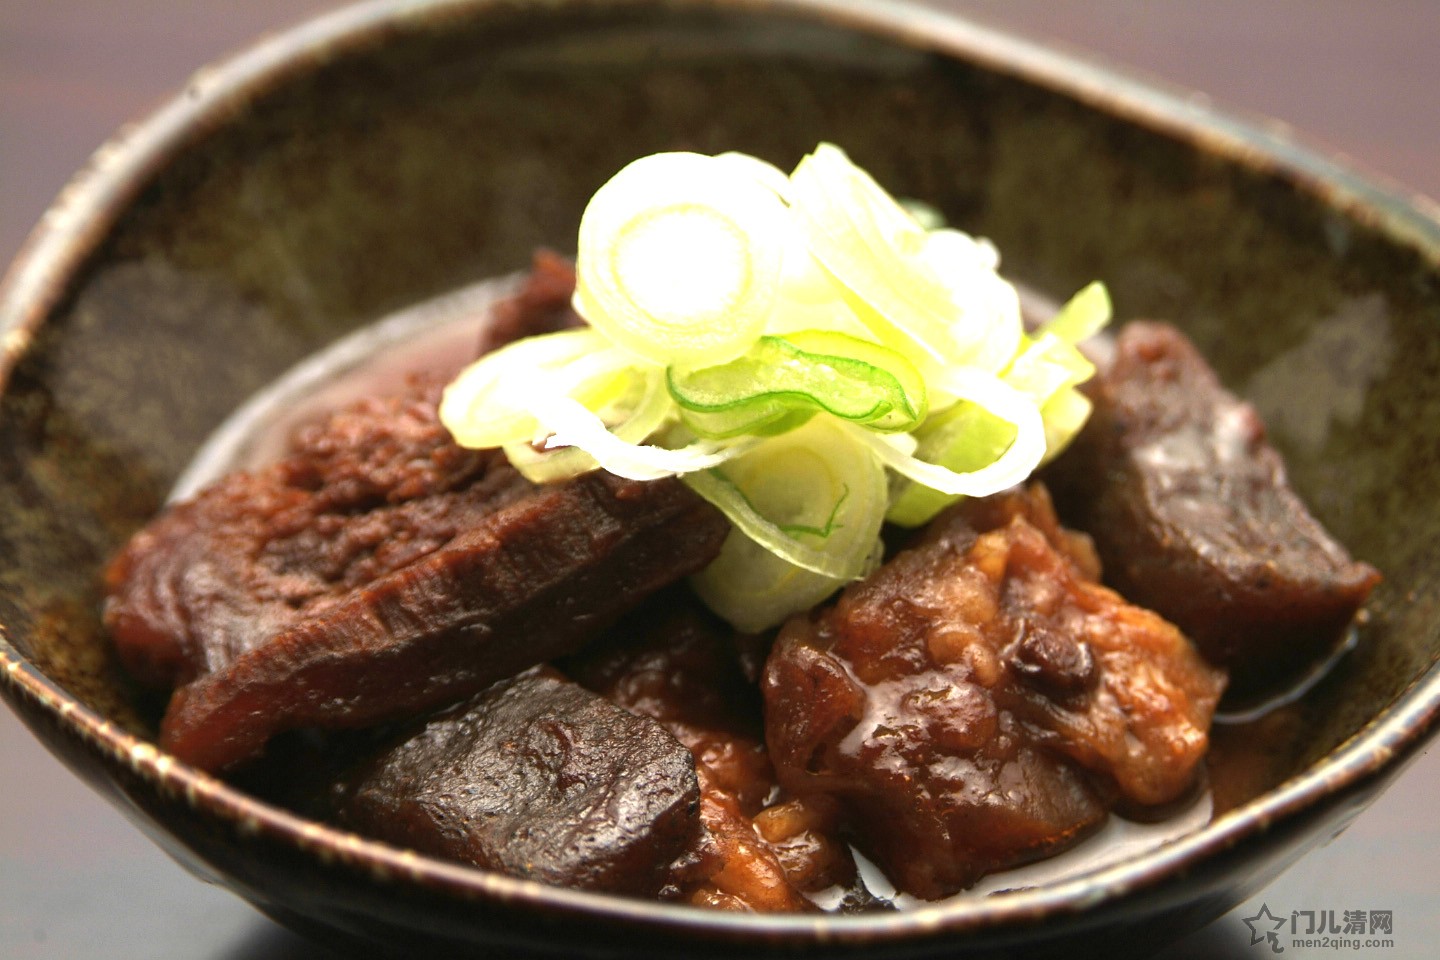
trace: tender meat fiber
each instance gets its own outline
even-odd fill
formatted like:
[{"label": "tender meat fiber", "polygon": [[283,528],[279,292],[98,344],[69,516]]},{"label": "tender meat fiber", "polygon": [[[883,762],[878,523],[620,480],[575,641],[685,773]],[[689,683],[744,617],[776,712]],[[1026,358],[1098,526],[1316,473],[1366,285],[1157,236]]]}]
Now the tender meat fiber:
[{"label": "tender meat fiber", "polygon": [[693,904],[743,911],[803,911],[816,909],[805,893],[857,882],[855,868],[847,846],[838,837],[838,807],[824,798],[772,800],[777,784],[763,745],[758,690],[744,677],[733,635],[684,592],[671,592],[619,626],[610,640],[566,662],[564,668],[579,681],[616,703],[659,721],[693,752],[701,789],[701,818],[706,832],[690,856],[682,860],[681,895]]},{"label": "tender meat fiber", "polygon": [[330,606],[282,630],[220,670],[208,674],[175,691],[161,727],[161,745],[186,761],[216,770],[249,757],[275,732],[300,726],[353,727],[409,715],[465,695],[538,662],[573,652],[653,591],[700,568],[716,554],[727,527],[722,517],[677,481],[634,482],[596,473],[531,493],[484,517],[446,546],[395,573],[350,592]]},{"label": "tender meat fiber", "polygon": [[1093,556],[1082,538],[1061,532],[1042,486],[959,506],[935,521],[920,544],[901,553],[865,580],[846,589],[833,607],[787,621],[767,662],[763,683],[769,751],[783,785],[798,795],[826,792],[841,801],[865,848],[901,889],[928,900],[956,893],[987,873],[1043,857],[1071,845],[1100,825],[1114,797],[1145,805],[1173,802],[1190,788],[1206,748],[1208,725],[1224,682],[1172,625],[1092,581]]},{"label": "tender meat fiber", "polygon": [[1266,442],[1264,427],[1253,409],[1226,391],[1194,346],[1173,327],[1153,323],[1131,323],[1120,332],[1114,362],[1089,388],[1096,412],[1071,451],[1057,461],[1051,475],[1063,516],[1094,535],[1109,583],[1134,602],[1156,610],[1180,626],[1212,662],[1231,668],[1235,687],[1252,688],[1275,679],[1331,649],[1380,578],[1372,567],[1355,561],[1324,530],[1289,487],[1280,455]]},{"label": "tender meat fiber", "polygon": [[165,690],[222,668],[280,631],[335,604],[345,593],[395,572],[434,552],[497,508],[533,491],[497,451],[466,451],[455,445],[435,416],[439,385],[416,383],[408,394],[363,402],[297,434],[290,457],[262,471],[229,475],[191,501],[176,505],[134,536],[107,571],[106,620],[122,660],[134,677]]},{"label": "tender meat fiber", "polygon": [[494,685],[477,696],[430,719],[411,725],[362,765],[348,772],[329,792],[338,823],[364,834],[425,853],[524,878],[567,887],[653,897],[661,895],[670,879],[669,865],[696,844],[700,829],[700,794],[691,753],[655,721],[620,708],[562,677],[552,669],[542,667]]},{"label": "tender meat fiber", "polygon": [[214,770],[252,757],[275,732],[301,726],[358,727],[440,706],[544,660],[572,652],[654,591],[700,568],[716,554],[728,527],[721,515],[675,480],[639,483],[596,472],[563,484],[536,488],[520,479],[497,454],[475,454],[455,448],[434,418],[434,394],[423,392],[400,400],[366,403],[300,435],[293,456],[258,474],[233,476],[165,514],[135,537],[109,570],[106,618],[123,659],[137,675],[162,684],[179,683],[162,724],[161,744],[186,761]]},{"label": "tender meat fiber", "polygon": [[[128,671],[146,684],[166,690],[223,666],[286,623],[333,601],[338,588],[355,588],[397,570],[447,544],[475,518],[532,489],[497,451],[469,451],[456,446],[435,415],[442,384],[412,380],[408,392],[361,402],[295,434],[288,458],[270,469],[227,476],[200,498],[172,507],[163,518],[137,534],[108,569],[106,619]],[[573,327],[582,322],[569,305],[575,282],[573,263],[551,251],[538,250],[531,271],[515,295],[496,304],[481,336],[481,354],[523,337]]]}]

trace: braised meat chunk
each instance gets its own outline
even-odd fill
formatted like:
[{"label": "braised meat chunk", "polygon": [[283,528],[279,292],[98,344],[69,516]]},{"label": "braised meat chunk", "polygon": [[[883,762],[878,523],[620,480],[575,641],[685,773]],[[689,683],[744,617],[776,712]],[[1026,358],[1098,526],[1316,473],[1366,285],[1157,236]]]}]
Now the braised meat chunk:
[{"label": "braised meat chunk", "polygon": [[1154,323],[1131,323],[1121,331],[1113,364],[1088,387],[1095,413],[1070,452],[1056,462],[1051,478],[1064,517],[1094,535],[1109,583],[1134,602],[1152,608],[1179,625],[1212,662],[1231,668],[1235,687],[1258,687],[1322,656],[1332,648],[1380,578],[1373,567],[1354,561],[1311,515],[1289,486],[1281,456],[1267,443],[1264,427],[1252,407],[1228,393],[1195,347],[1173,327]]},{"label": "braised meat chunk", "polygon": [[679,882],[683,898],[697,905],[752,912],[803,911],[816,909],[805,894],[855,882],[856,872],[848,847],[837,835],[838,807],[823,800],[773,799],[778,784],[764,748],[758,689],[743,675],[733,634],[684,591],[670,591],[618,626],[611,637],[563,663],[567,673],[617,704],[659,721],[693,752],[699,778],[704,832],[690,858],[678,864],[685,872]]},{"label": "braised meat chunk", "polygon": [[1176,800],[1190,788],[1207,745],[1207,730],[1224,678],[1205,664],[1177,628],[1093,581],[1094,560],[1084,539],[1061,530],[1042,486],[984,501],[963,503],[935,521],[921,542],[844,592],[833,607],[787,621],[767,662],[763,681],[769,750],[782,784],[796,795],[829,794],[842,802],[864,848],[901,889],[928,900],[956,893],[986,873],[1038,859],[1071,845],[1099,826],[1115,798],[1149,806]]},{"label": "braised meat chunk", "polygon": [[406,728],[363,764],[343,775],[330,792],[335,820],[357,832],[418,851],[527,879],[569,887],[653,897],[661,894],[669,879],[668,866],[695,843],[699,828],[699,789],[690,752],[656,722],[620,708],[569,681],[550,668],[541,667],[495,685],[462,704]]},{"label": "braised meat chunk", "polygon": [[641,484],[598,472],[561,484],[537,488],[520,479],[498,453],[477,454],[456,448],[435,419],[434,395],[423,392],[405,399],[360,405],[302,434],[290,458],[257,474],[234,476],[168,512],[135,538],[109,569],[106,617],[121,655],[137,674],[162,683],[179,683],[162,723],[161,744],[183,760],[208,769],[222,769],[253,756],[275,732],[296,727],[360,727],[444,705],[545,660],[572,652],[654,591],[702,567],[716,554],[728,528],[723,516],[674,479]]},{"label": "braised meat chunk", "polygon": [[122,661],[136,678],[166,690],[222,668],[281,630],[335,603],[342,594],[398,571],[448,543],[488,513],[534,490],[497,451],[466,451],[455,445],[435,415],[440,386],[416,382],[407,394],[362,402],[298,433],[290,457],[258,472],[231,474],[196,498],[172,507],[133,537],[108,568],[105,618]]}]

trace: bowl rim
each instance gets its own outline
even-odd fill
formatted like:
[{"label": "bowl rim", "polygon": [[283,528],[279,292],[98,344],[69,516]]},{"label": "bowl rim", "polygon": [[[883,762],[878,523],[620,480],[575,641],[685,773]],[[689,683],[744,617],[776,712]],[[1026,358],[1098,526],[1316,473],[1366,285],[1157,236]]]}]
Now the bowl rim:
[{"label": "bowl rim", "polygon": [[[1434,662],[1372,720],[1311,768],[1171,844],[1054,885],[947,901],[905,912],[848,916],[746,915],[556,888],[440,861],[319,824],[255,799],[217,779],[183,764],[114,724],[64,690],[17,650],[0,622],[0,694],[38,707],[105,760],[126,766],[145,781],[250,835],[260,833],[377,877],[404,878],[445,895],[655,927],[707,932],[729,939],[829,943],[906,939],[1019,926],[1067,914],[1080,914],[1132,892],[1154,887],[1281,823],[1383,784],[1435,733],[1440,712],[1440,671]],[[1430,268],[1440,270],[1440,204],[1301,145],[1284,125],[1249,121],[1215,108],[1204,98],[948,13],[904,1],[862,6],[846,0],[600,0],[590,5],[619,9],[654,6],[808,18],[964,62],[1030,83],[1127,122],[1186,143],[1241,167],[1280,178],[1420,256]],[[515,0],[368,0],[264,37],[243,51],[196,72],[182,92],[141,122],[122,127],[71,180],[31,233],[0,283],[0,391],[32,340],[129,204],[170,160],[229,121],[244,106],[318,65],[383,42],[392,32],[515,5]],[[525,6],[563,8],[580,0],[528,0]]]}]

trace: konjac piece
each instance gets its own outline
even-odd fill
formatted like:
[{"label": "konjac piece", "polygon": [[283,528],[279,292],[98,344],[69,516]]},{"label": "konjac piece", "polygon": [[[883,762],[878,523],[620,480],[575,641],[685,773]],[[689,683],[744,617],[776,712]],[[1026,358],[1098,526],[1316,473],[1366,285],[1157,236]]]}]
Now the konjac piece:
[{"label": "konjac piece", "polygon": [[502,682],[430,719],[408,725],[370,758],[343,775],[330,791],[331,812],[338,823],[365,835],[431,855],[553,885],[649,897],[665,895],[672,863],[695,844],[700,829],[699,792],[692,754],[657,722],[616,706],[543,666]]},{"label": "konjac piece", "polygon": [[1253,408],[1226,391],[1194,345],[1172,326],[1149,322],[1128,324],[1118,336],[1113,362],[1086,388],[1096,406],[1091,421],[1050,474],[1063,517],[1093,534],[1110,584],[1132,601],[1155,610],[1181,627],[1212,662],[1229,668],[1235,688],[1261,687],[1321,657],[1333,647],[1381,577],[1371,566],[1354,561],[1311,515],[1288,485],[1284,465]]},{"label": "konjac piece", "polygon": [[109,570],[106,618],[121,656],[136,674],[160,683],[179,683],[162,723],[160,744],[187,762],[216,771],[252,757],[280,730],[306,726],[337,728],[365,726],[443,705],[544,660],[572,652],[654,591],[704,566],[717,552],[729,527],[721,514],[674,479],[644,483],[597,472],[560,484],[538,488],[520,479],[498,453],[478,454],[456,448],[435,419],[434,394],[422,391],[401,399],[367,402],[301,434],[292,457],[255,474],[233,476],[164,514],[132,540]]},{"label": "konjac piece", "polygon": [[1043,486],[959,505],[934,521],[920,542],[844,592],[833,606],[786,622],[768,659],[763,680],[769,750],[782,784],[795,795],[828,794],[842,802],[862,845],[900,889],[930,900],[967,888],[984,874],[1055,854],[1097,829],[1114,799],[1148,806],[1177,800],[1191,788],[1207,745],[1209,723],[1224,682],[1174,626],[1093,581],[1094,560],[1083,538],[1060,530]]},{"label": "konjac piece", "polygon": [[610,637],[563,663],[565,672],[618,705],[659,721],[693,752],[701,791],[701,819],[705,829],[681,887],[681,897],[693,904],[749,912],[797,912],[817,909],[804,894],[857,883],[854,862],[837,829],[838,808],[827,800],[774,799],[775,775],[765,752],[758,690],[743,674],[733,631],[721,624],[685,590],[671,590],[616,626]]}]

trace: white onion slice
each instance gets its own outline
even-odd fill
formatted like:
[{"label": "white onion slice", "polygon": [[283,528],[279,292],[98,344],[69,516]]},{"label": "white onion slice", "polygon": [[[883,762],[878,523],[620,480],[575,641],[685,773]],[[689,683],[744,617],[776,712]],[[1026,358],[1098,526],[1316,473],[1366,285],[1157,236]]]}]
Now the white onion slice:
[{"label": "white onion slice", "polygon": [[584,212],[579,230],[575,308],[591,325],[637,357],[656,364],[685,363],[699,365],[725,362],[743,353],[758,338],[775,299],[784,251],[787,211],[779,196],[746,163],[689,153],[661,153],[642,158],[625,167],[597,191]]},{"label": "white onion slice", "polygon": [[1044,423],[1032,400],[988,373],[960,368],[948,372],[945,377],[945,389],[960,399],[972,402],[997,418],[1013,424],[1017,431],[1014,441],[1001,457],[987,466],[974,471],[962,473],[918,459],[889,436],[854,427],[861,440],[884,464],[903,476],[945,494],[986,497],[1023,482],[1043,459],[1046,447]]},{"label": "white onion slice", "polygon": [[755,440],[726,443],[699,441],[678,449],[628,442],[613,434],[599,416],[568,396],[549,393],[542,389],[531,400],[529,410],[551,435],[544,443],[547,448],[571,446],[584,450],[603,468],[619,476],[637,480],[650,480],[697,471],[720,465],[755,445]]}]

